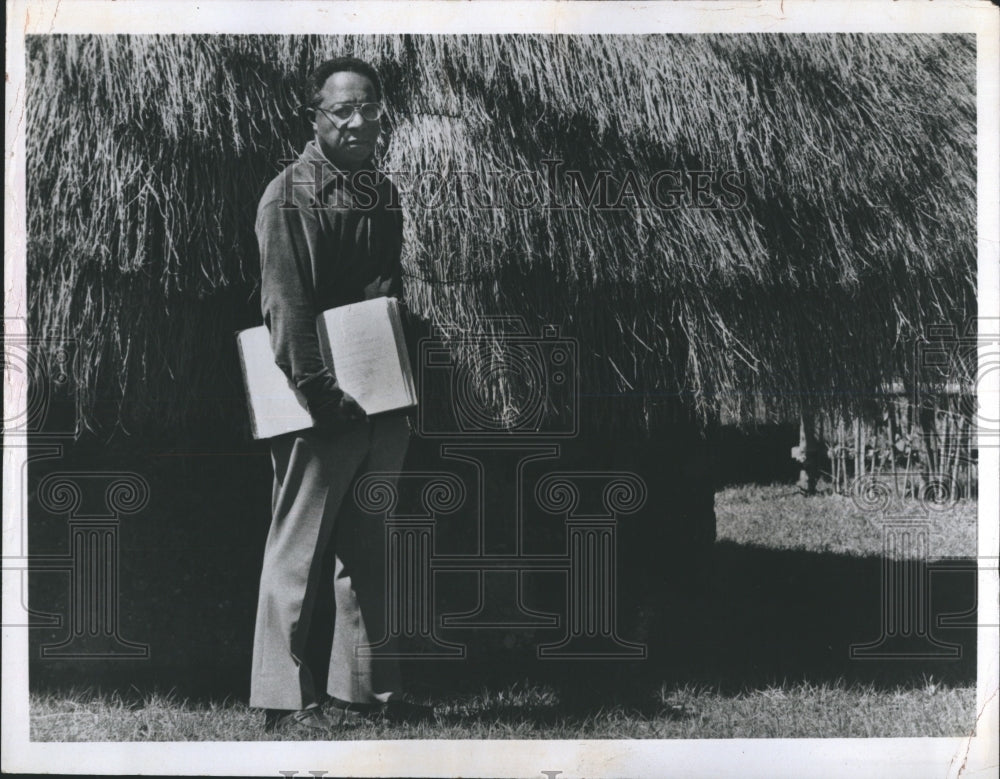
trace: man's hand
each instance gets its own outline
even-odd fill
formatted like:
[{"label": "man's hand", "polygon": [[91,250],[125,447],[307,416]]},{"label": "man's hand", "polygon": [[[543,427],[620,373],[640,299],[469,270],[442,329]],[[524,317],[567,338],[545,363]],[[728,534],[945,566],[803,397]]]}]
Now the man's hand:
[{"label": "man's hand", "polygon": [[354,398],[343,392],[339,400],[332,400],[310,411],[314,422],[314,428],[327,435],[336,435],[357,422],[367,418],[367,414]]},{"label": "man's hand", "polygon": [[390,296],[391,291],[393,284],[393,277],[383,278],[380,277],[363,288],[364,300],[368,300],[379,297]]},{"label": "man's hand", "polygon": [[327,369],[298,384],[298,388],[305,398],[308,409],[313,419],[314,429],[327,434],[337,434],[358,421],[366,418],[366,413],[353,397],[343,391],[332,373]]}]

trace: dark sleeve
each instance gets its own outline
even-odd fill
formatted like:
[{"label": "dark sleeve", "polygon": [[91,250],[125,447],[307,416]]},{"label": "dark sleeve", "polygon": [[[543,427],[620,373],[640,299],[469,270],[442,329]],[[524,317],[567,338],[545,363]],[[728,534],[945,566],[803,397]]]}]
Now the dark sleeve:
[{"label": "dark sleeve", "polygon": [[403,234],[403,215],[401,210],[397,209],[390,212],[392,218],[393,234],[392,250],[393,254],[390,265],[391,269],[391,282],[389,288],[388,296],[398,298],[401,303],[405,303],[404,286],[402,276],[401,258]]},{"label": "dark sleeve", "polygon": [[[383,296],[394,297],[405,304],[401,262],[401,253],[403,234],[403,212],[397,207],[382,207],[374,215],[374,227],[377,243],[378,275],[365,287],[363,292],[365,300]],[[391,200],[387,182],[379,195],[388,203],[398,203],[398,194]]]},{"label": "dark sleeve", "polygon": [[276,363],[293,384],[305,396],[310,412],[331,401],[337,402],[342,394],[331,370],[323,362],[316,326],[317,306],[312,278],[312,257],[317,245],[318,225],[316,216],[301,208],[281,208],[281,200],[276,199],[261,204],[257,218],[256,227],[261,259],[261,305],[264,322],[268,328]]}]

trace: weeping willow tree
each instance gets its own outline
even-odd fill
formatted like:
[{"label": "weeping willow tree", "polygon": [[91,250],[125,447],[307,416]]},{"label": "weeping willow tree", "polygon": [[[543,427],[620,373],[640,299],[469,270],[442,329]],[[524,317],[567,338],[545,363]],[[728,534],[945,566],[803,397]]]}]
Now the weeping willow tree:
[{"label": "weeping willow tree", "polygon": [[[527,171],[544,183],[554,164],[620,194],[629,176],[647,183],[659,172],[734,171],[740,183],[738,207],[660,207],[642,196],[616,197],[612,207],[458,207],[450,190],[445,208],[404,189],[406,287],[410,309],[427,322],[470,328],[492,315],[523,316],[532,328],[552,323],[578,342],[581,392],[593,400],[590,423],[635,430],[656,429],[675,399],[701,414],[747,421],[795,411],[804,392],[816,406],[851,411],[880,385],[914,377],[914,345],[934,323],[964,324],[975,312],[975,44],[972,35],[661,35],[653,36],[379,36],[343,37],[214,36],[42,36],[28,39],[28,264],[31,326],[51,344],[69,341],[77,363],[72,389],[79,417],[87,427],[172,434],[217,422],[232,431],[245,423],[232,330],[259,323],[255,297],[259,274],[253,215],[263,187],[307,140],[309,128],[299,109],[303,77],[330,55],[354,54],[372,62],[384,76],[389,121],[380,152],[382,167],[409,180],[482,182]],[[950,378],[968,378],[969,365],[954,364]],[[504,395],[503,380],[483,392]]]}]

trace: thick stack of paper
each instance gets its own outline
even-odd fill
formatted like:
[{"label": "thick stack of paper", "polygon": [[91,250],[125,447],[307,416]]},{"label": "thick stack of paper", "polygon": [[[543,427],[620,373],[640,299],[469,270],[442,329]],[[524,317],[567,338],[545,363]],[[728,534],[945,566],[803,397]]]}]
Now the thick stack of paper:
[{"label": "thick stack of paper", "polygon": [[[355,398],[369,416],[416,406],[416,394],[397,301],[393,298],[382,297],[325,311],[317,319],[317,328],[324,360],[333,370],[342,389]],[[275,363],[269,333],[264,325],[237,333],[237,346],[242,364],[254,439],[263,439],[312,427],[312,421],[304,399]]]}]

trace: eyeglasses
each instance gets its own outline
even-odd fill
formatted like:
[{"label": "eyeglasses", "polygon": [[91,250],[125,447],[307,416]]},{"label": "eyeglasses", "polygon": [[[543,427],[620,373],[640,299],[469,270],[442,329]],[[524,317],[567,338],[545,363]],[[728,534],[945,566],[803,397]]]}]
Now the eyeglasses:
[{"label": "eyeglasses", "polygon": [[384,106],[378,102],[367,102],[365,103],[340,103],[324,108],[318,106],[314,107],[323,113],[332,122],[337,125],[345,124],[351,121],[356,113],[359,113],[364,121],[371,122],[377,121],[384,114]]}]

